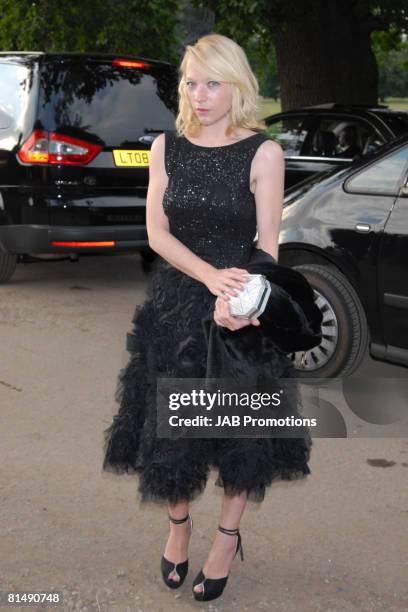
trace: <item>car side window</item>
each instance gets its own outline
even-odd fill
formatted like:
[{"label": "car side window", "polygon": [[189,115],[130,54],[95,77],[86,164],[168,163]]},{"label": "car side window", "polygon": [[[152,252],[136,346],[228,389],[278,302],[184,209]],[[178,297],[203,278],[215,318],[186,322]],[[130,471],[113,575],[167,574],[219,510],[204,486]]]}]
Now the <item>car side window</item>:
[{"label": "car side window", "polygon": [[372,164],[368,167],[357,173],[347,180],[344,187],[347,192],[358,193],[368,193],[392,195],[398,195],[399,190],[408,170],[408,147],[406,146],[401,149]]},{"label": "car side window", "polygon": [[355,159],[361,156],[374,151],[385,143],[383,140],[376,132],[374,128],[364,121],[348,117],[322,117],[317,122],[315,131],[312,138],[310,138],[308,150],[303,153],[306,155],[320,157],[327,157],[345,159]]},{"label": "car side window", "polygon": [[12,129],[18,122],[25,109],[27,94],[29,87],[29,71],[25,66],[9,63],[0,63],[0,80],[1,84],[0,91],[0,129],[5,130]]},{"label": "car side window", "polygon": [[271,122],[266,121],[267,125],[265,133],[272,139],[278,142],[281,146],[286,157],[300,155],[301,149],[307,134],[307,130],[304,125],[305,121],[303,116],[296,117],[277,119]]}]

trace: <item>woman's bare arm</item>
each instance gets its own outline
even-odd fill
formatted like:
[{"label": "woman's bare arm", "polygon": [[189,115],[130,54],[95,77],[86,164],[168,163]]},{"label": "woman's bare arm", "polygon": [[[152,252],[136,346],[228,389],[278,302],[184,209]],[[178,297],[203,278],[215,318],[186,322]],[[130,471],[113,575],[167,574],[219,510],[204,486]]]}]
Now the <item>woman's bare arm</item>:
[{"label": "woman's bare arm", "polygon": [[204,277],[213,267],[195,254],[173,235],[169,231],[168,218],[164,212],[162,204],[163,198],[168,182],[168,176],[165,169],[164,157],[165,147],[165,135],[161,133],[152,144],[149,169],[149,183],[147,195],[146,222],[149,244],[151,248],[175,267],[190,276],[202,282]]},{"label": "woman's bare arm", "polygon": [[282,216],[284,191],[285,163],[283,150],[277,142],[270,140],[260,146],[253,160],[253,173],[255,181],[255,194],[258,237],[257,246],[278,260],[279,244],[279,235]]}]

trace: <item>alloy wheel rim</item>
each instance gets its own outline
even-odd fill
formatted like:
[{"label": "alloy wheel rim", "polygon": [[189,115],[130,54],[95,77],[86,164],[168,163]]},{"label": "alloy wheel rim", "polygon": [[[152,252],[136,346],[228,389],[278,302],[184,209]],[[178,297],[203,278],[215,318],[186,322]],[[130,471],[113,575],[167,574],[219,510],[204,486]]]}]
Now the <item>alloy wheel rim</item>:
[{"label": "alloy wheel rim", "polygon": [[288,355],[296,370],[303,372],[311,372],[321,368],[329,362],[335,352],[338,342],[339,329],[338,326],[338,320],[334,311],[330,303],[325,296],[315,289],[313,289],[314,293],[314,301],[322,313],[323,317],[322,324],[322,340],[319,345],[306,351],[299,351]]}]

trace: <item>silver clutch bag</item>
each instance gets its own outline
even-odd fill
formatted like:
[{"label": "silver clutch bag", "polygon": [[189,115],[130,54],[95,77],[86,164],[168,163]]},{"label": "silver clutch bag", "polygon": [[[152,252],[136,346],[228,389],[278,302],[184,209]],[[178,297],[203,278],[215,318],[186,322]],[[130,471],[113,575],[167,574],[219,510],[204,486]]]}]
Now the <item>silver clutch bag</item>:
[{"label": "silver clutch bag", "polygon": [[235,295],[230,297],[229,303],[229,307],[231,315],[240,318],[254,319],[259,317],[264,311],[271,291],[271,287],[269,282],[263,274],[250,274],[248,279],[245,283],[244,288]]}]

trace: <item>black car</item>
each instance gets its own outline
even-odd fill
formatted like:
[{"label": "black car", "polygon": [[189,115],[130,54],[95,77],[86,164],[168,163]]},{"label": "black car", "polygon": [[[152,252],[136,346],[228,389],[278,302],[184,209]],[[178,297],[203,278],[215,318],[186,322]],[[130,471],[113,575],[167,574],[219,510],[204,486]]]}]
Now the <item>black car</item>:
[{"label": "black car", "polygon": [[408,133],[408,112],[392,110],[385,106],[372,106],[344,105],[329,103],[320,105],[301,108],[268,116],[264,120],[267,126],[266,133],[281,144],[284,151],[286,163],[285,187],[288,188],[310,176],[330,168],[348,166],[352,161],[375,151],[394,138]]},{"label": "black car", "polygon": [[147,258],[151,258],[145,224],[145,201],[148,183],[149,151],[154,138],[163,131],[173,128],[178,105],[177,94],[178,72],[173,65],[144,58],[92,54],[0,53],[0,282],[5,282],[12,276],[17,260],[31,254],[66,253],[70,254],[141,250]]},{"label": "black car", "polygon": [[294,267],[304,274],[314,289],[316,301],[323,314],[323,340],[319,346],[307,352],[292,354],[292,359],[300,377],[333,377],[348,376],[357,369],[366,352],[368,342],[371,356],[378,359],[408,365],[408,136],[403,136],[345,168],[329,170],[286,190],[279,242],[279,263]]}]

